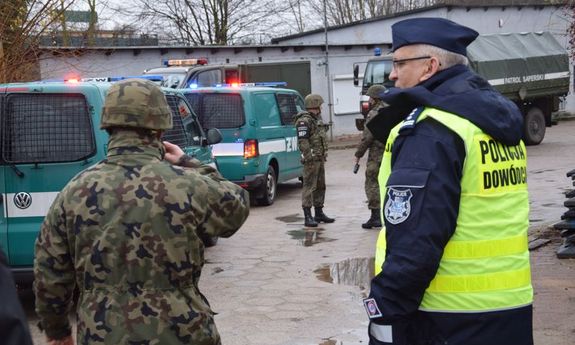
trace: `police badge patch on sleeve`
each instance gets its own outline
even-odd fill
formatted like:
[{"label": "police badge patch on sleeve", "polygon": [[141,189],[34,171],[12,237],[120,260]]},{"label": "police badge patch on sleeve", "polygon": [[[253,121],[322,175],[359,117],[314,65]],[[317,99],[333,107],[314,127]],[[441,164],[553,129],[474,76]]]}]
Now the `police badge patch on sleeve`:
[{"label": "police badge patch on sleeve", "polygon": [[369,319],[375,318],[382,317],[382,314],[378,307],[378,306],[374,298],[363,299],[364,306],[368,315]]},{"label": "police badge patch on sleeve", "polygon": [[399,190],[392,188],[388,188],[388,199],[385,205],[384,213],[385,217],[389,223],[394,224],[398,224],[403,222],[409,217],[411,209],[410,199],[411,199],[413,195],[410,189],[403,190]]}]

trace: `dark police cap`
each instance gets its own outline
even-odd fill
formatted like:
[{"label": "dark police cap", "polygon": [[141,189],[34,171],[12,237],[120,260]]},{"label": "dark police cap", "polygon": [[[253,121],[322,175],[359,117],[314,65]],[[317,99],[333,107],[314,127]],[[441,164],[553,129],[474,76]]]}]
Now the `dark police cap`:
[{"label": "dark police cap", "polygon": [[426,44],[435,46],[456,53],[466,56],[466,47],[475,40],[478,34],[475,30],[461,25],[449,20],[441,18],[414,18],[398,22],[392,25],[393,51],[407,45],[420,44]]}]

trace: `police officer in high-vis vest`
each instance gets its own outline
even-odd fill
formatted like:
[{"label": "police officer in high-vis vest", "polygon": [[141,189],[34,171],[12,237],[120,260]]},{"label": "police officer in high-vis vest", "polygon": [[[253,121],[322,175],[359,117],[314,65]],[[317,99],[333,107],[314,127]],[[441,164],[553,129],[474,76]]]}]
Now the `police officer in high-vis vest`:
[{"label": "police officer in high-vis vest", "polygon": [[448,345],[532,345],[532,306],[533,296],[527,239],[529,205],[526,181],[526,149],[521,139],[523,119],[517,107],[467,67],[466,48],[479,35],[473,30],[443,18],[414,18],[398,22],[392,26],[393,50],[393,69],[389,78],[395,81],[396,88],[387,91],[381,100],[389,104],[367,126],[377,138],[388,138],[379,175],[384,226],[377,241],[376,274],[371,283],[370,295],[364,302],[370,321],[369,330],[370,344]]}]

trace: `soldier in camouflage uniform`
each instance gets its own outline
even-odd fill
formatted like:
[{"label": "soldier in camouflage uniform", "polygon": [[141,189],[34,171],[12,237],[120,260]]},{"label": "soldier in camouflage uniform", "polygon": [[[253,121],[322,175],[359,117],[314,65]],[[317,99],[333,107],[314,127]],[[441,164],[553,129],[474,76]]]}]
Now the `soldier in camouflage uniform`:
[{"label": "soldier in camouflage uniform", "polygon": [[158,86],[147,80],[129,79],[112,85],[105,100],[101,126],[110,133],[107,158],[74,177],[56,198],[45,219],[35,245],[35,280],[36,310],[50,344],[72,342],[68,313],[73,306],[72,297],[76,286],[79,292],[77,308],[77,344],[221,344],[208,301],[197,288],[204,260],[204,246],[200,238],[204,235],[229,237],[239,229],[249,214],[249,198],[245,190],[221,177],[217,171],[187,156],[175,145],[160,141],[161,133],[173,125],[166,98]]},{"label": "soldier in camouflage uniform", "polygon": [[[323,212],[326,186],[325,183],[325,173],[324,162],[326,161],[328,148],[326,134],[328,126],[323,124],[321,117],[321,107],[323,100],[321,96],[314,94],[309,94],[304,100],[306,111],[298,113],[295,117],[295,122],[298,138],[298,144],[301,155],[301,159],[303,166],[303,180],[302,203],[306,227],[317,227],[319,222],[331,223],[336,220],[327,216]],[[312,217],[311,210],[312,204],[315,209],[315,217]]]},{"label": "soldier in camouflage uniform", "polygon": [[[369,150],[367,159],[365,175],[365,191],[368,201],[368,207],[371,211],[371,215],[367,222],[362,224],[362,228],[366,229],[375,228],[381,228],[380,201],[380,193],[378,181],[378,176],[384,150],[385,144],[374,138],[367,126],[364,126],[361,140],[355,153],[355,163],[359,164],[360,159],[364,156],[365,152]],[[372,85],[367,92],[368,97],[369,95],[370,110],[365,119],[366,124],[372,119],[385,104],[380,99],[380,93],[385,92],[385,87],[381,85]]]}]

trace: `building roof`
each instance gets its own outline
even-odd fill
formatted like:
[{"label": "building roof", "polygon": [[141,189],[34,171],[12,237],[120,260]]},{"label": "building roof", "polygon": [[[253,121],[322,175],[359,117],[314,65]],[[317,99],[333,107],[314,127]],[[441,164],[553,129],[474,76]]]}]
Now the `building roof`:
[{"label": "building roof", "polygon": [[[401,12],[385,15],[334,26],[327,27],[327,31],[331,31],[363,24],[368,23],[382,21],[403,16],[425,12],[430,10],[446,8],[448,10],[455,8],[472,9],[476,8],[505,7],[514,7],[518,8],[529,7],[539,7],[554,6],[556,7],[565,6],[567,0],[444,0],[444,3],[437,4]],[[325,28],[321,28],[295,34],[273,38],[271,41],[272,44],[278,44],[284,41],[324,32]]]}]

